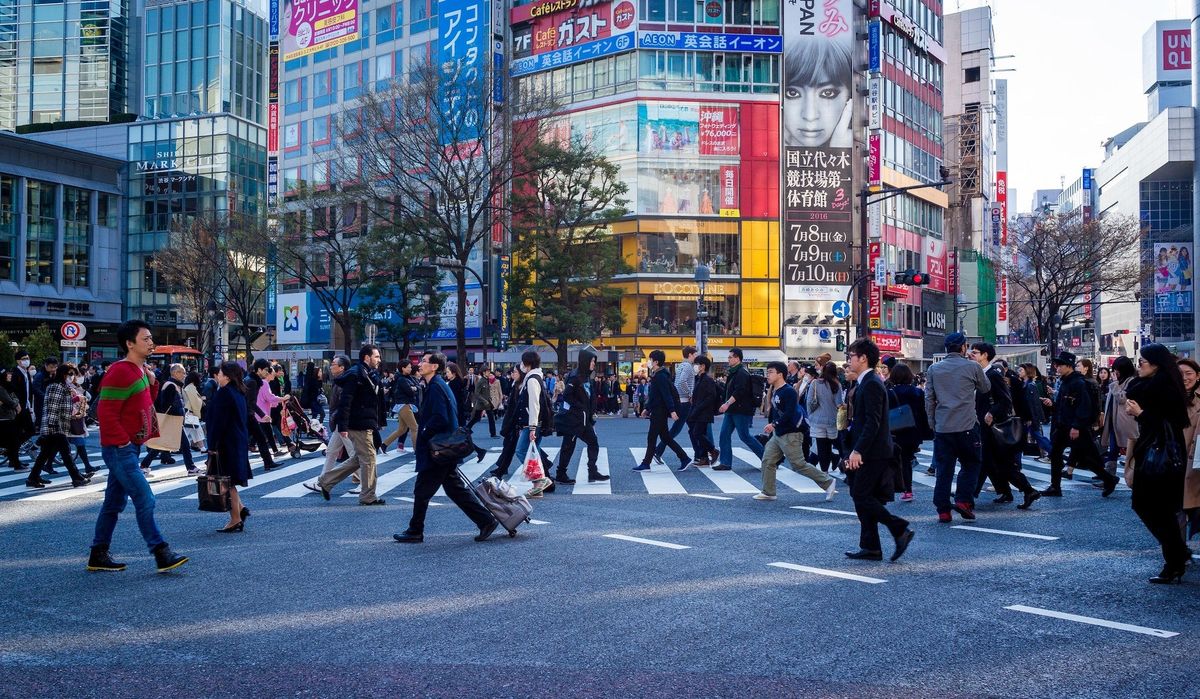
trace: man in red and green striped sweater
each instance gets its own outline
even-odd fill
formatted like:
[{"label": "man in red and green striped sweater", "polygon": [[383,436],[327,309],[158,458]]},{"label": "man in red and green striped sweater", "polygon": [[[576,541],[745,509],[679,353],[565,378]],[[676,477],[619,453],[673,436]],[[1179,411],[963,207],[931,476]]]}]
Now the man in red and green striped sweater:
[{"label": "man in red and green striped sweater", "polygon": [[157,388],[153,374],[145,368],[145,361],[155,348],[150,327],[142,321],[130,320],[121,324],[117,331],[118,346],[125,351],[125,359],[112,364],[100,384],[97,414],[100,425],[102,457],[109,471],[103,504],[97,521],[87,569],[91,571],[122,571],[127,565],[112,560],[109,548],[118,518],[130,498],[134,503],[138,525],[144,539],[154,556],[159,573],[172,570],[187,562],[189,558],[174,553],[163,539],[154,518],[155,498],[138,462],[141,445],[158,433],[153,403]]}]

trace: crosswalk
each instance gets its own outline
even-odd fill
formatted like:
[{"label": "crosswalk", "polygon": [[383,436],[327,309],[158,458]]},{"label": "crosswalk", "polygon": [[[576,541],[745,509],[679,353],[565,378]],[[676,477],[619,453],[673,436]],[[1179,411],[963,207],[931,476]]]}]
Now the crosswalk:
[{"label": "crosswalk", "polygon": [[[649,495],[694,495],[724,499],[758,493],[761,485],[760,461],[748,448],[734,447],[734,471],[714,471],[709,468],[692,468],[680,473],[674,466],[654,464],[649,471],[631,471],[644,458],[645,448],[601,448],[597,461],[598,472],[612,477],[608,482],[587,483],[586,451],[578,450],[568,470],[578,482],[573,486],[560,486],[558,493],[587,496],[644,494]],[[318,452],[280,462],[280,467],[264,474],[258,455],[250,455],[254,476],[246,487],[238,489],[243,497],[280,500],[321,497],[304,488],[304,483],[315,481],[321,472],[326,458]],[[0,476],[0,503],[22,501],[37,503],[72,501],[102,497],[106,484],[106,471],[100,471],[90,485],[72,489],[69,478],[61,467],[47,489],[30,489],[25,486],[26,473],[6,473]],[[410,499],[416,475],[413,453],[392,451],[377,457],[377,495]],[[157,466],[149,481],[155,496],[195,501],[195,478],[188,477],[182,463],[171,466]],[[782,465],[777,472],[780,494],[823,495],[823,491],[812,481]],[[932,451],[923,449],[917,455],[918,465],[913,474],[914,489],[933,489],[935,478],[925,472],[932,460]],[[466,477],[473,480],[494,468],[500,455],[495,448],[480,461],[470,459],[460,467]],[[1022,469],[1036,487],[1043,488],[1050,482],[1050,466],[1025,457]],[[508,480],[520,493],[529,489],[531,483],[523,475],[519,460],[514,459]],[[1092,491],[1089,473],[1081,473],[1076,480],[1063,480],[1063,490]],[[339,500],[358,497],[348,491],[353,487],[348,479],[334,490]],[[545,448],[552,460],[558,456],[558,447]],[[204,465],[205,454],[195,454],[197,465]],[[102,464],[98,453],[91,457],[95,465]],[[440,489],[436,497],[445,497]],[[1123,484],[1117,490],[1128,490]]]}]

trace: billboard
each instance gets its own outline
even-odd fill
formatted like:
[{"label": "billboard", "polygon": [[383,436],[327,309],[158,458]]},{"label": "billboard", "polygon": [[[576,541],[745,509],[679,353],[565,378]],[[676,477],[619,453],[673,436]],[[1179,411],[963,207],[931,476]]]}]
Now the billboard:
[{"label": "billboard", "polygon": [[853,230],[852,99],[854,41],[852,0],[827,0],[819,12],[813,10],[815,3],[795,2],[785,3],[783,11],[783,81],[781,113],[783,156],[782,208],[784,223],[784,300],[838,300],[846,297],[851,279],[850,241]]},{"label": "billboard", "polygon": [[637,46],[641,49],[658,49],[753,53],[781,53],[783,41],[780,36],[761,36],[738,34],[721,34],[701,32],[645,31],[639,31],[637,35]]},{"label": "billboard", "polygon": [[513,26],[513,40],[514,60],[510,69],[512,75],[518,76],[630,50],[636,46],[636,6],[632,0],[616,0],[608,2],[580,2],[576,0],[544,0],[513,7],[510,16]]},{"label": "billboard", "polygon": [[[429,335],[429,339],[447,340],[456,338],[456,314],[458,306],[456,285],[440,285],[438,290],[446,294],[446,299],[439,313],[439,327]],[[468,339],[480,339],[482,329],[482,293],[477,283],[466,285],[466,305],[464,337]]]},{"label": "billboard", "polygon": [[439,92],[444,114],[454,115],[449,123],[462,123],[456,134],[443,134],[442,145],[450,145],[453,140],[462,143],[477,140],[480,135],[480,121],[483,117],[483,100],[487,98],[487,92],[478,81],[482,79],[490,45],[488,12],[489,4],[484,0],[439,0],[438,7],[437,61],[444,75],[450,75],[456,85],[440,84]]},{"label": "billboard", "polygon": [[645,154],[666,154],[696,156],[721,156],[738,157],[740,153],[740,137],[739,110],[737,106],[714,105],[668,102],[638,103],[638,152]]},{"label": "billboard", "polygon": [[1192,244],[1188,242],[1155,242],[1154,247],[1154,278],[1155,314],[1182,313],[1193,313],[1192,289],[1193,269]]},{"label": "billboard", "polygon": [[347,43],[358,39],[360,21],[359,0],[283,0],[283,12],[280,24],[283,61],[287,61]]},{"label": "billboard", "polygon": [[281,344],[328,344],[331,339],[332,317],[322,305],[313,291],[278,294],[275,298],[275,317],[276,343]]},{"label": "billboard", "polygon": [[1143,36],[1143,53],[1142,57],[1143,89],[1147,91],[1157,83],[1168,82],[1190,82],[1192,54],[1190,21],[1186,19],[1156,21]]}]

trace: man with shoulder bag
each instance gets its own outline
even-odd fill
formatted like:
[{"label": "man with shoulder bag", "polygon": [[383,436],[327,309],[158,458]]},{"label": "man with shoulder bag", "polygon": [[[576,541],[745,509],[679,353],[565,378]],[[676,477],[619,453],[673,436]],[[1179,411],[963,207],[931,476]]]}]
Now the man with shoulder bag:
[{"label": "man with shoulder bag", "polygon": [[443,487],[446,494],[472,521],[480,529],[475,541],[484,542],[495,530],[500,523],[479,501],[458,469],[458,462],[434,459],[431,444],[432,439],[458,430],[457,402],[443,376],[446,364],[446,356],[440,353],[425,354],[418,366],[418,375],[425,384],[424,398],[417,417],[418,429],[414,442],[416,476],[413,511],[408,528],[403,532],[392,536],[399,543],[423,543],[424,522],[431,498]]},{"label": "man with shoulder bag", "polygon": [[988,342],[976,342],[970,349],[971,357],[984,371],[991,388],[987,393],[976,393],[976,416],[982,427],[981,471],[976,488],[976,498],[981,492],[984,481],[990,478],[998,497],[993,502],[999,504],[1014,502],[1012,486],[1016,486],[1023,494],[1024,500],[1019,509],[1027,509],[1042,495],[1030,483],[1021,470],[1019,458],[1020,441],[1023,435],[1022,421],[1015,413],[1009,381],[1004,366],[995,358],[996,348]]}]

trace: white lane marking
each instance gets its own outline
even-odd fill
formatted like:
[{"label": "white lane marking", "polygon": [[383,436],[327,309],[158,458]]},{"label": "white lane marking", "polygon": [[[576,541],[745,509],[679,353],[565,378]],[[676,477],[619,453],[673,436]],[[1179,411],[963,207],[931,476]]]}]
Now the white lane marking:
[{"label": "white lane marking", "polygon": [[855,581],[870,584],[881,584],[888,581],[882,579],[859,575],[832,570],[805,566],[783,562],[774,562],[766,565],[784,569],[810,573],[825,576]]},{"label": "white lane marking", "polygon": [[[496,463],[499,458],[499,453],[493,453],[489,452],[484,457],[482,461],[477,461],[475,456],[470,457],[463,465],[459,467],[468,482],[472,482]],[[444,488],[439,487],[434,496],[446,497]]]},{"label": "white lane marking", "polygon": [[[786,459],[778,465],[776,473],[777,481],[800,493],[826,493],[823,489],[810,479],[792,470]],[[747,449],[734,447],[733,452],[736,457],[752,465],[761,472],[761,459],[755,456],[753,452]]]},{"label": "white lane marking", "polygon": [[617,534],[604,534],[603,537],[619,540],[649,545],[676,550],[690,549],[690,546],[676,544],[660,541]]},{"label": "white lane marking", "polygon": [[727,501],[734,499],[732,498],[723,496],[719,496],[701,493],[689,493],[688,495],[692,497],[707,499]]},{"label": "white lane marking", "polygon": [[1060,619],[1136,633],[1162,638],[1169,638],[1179,635],[1179,633],[1118,622],[1050,610],[1022,605],[1013,605],[1005,607],[1006,609],[1036,615]]},{"label": "white lane marking", "polygon": [[826,508],[807,506],[791,506],[791,509],[795,509],[818,512],[853,516],[857,516],[857,512]]},{"label": "white lane marking", "polygon": [[[415,502],[414,498],[405,496],[400,496],[395,499],[411,503]],[[431,500],[429,504],[431,506],[444,506],[446,504]]]},{"label": "white lane marking", "polygon": [[[660,494],[687,494],[686,490],[680,483],[670,467],[665,465],[651,464],[650,471],[639,471],[648,493],[653,495]],[[645,448],[630,448],[636,463],[641,464],[645,455]]]},{"label": "white lane marking", "polygon": [[[107,478],[99,482],[77,488],[71,488],[33,496],[25,499],[32,501],[58,501],[89,494],[103,492],[107,485]],[[152,484],[162,480],[172,480],[186,476],[186,468],[182,466],[176,466],[153,471],[153,476],[147,480]]]},{"label": "white lane marking", "polygon": [[[586,460],[587,462],[586,445],[577,440],[576,447],[576,452],[579,456],[578,465],[575,470],[576,483],[573,487],[572,494],[577,495],[608,495],[612,494],[611,480],[589,484],[587,477]],[[596,463],[598,472],[602,475],[610,475],[608,452],[606,446],[599,449]]]},{"label": "white lane marking", "polygon": [[[319,455],[291,465],[274,469],[270,472],[255,476],[249,481],[248,485],[240,488],[239,493],[268,484],[272,482],[293,476],[323,465],[325,457]],[[190,494],[181,499],[197,499],[197,494]],[[383,457],[386,459],[395,458],[394,457]]]},{"label": "white lane marking", "polygon": [[550,523],[547,521],[539,520],[535,519],[531,519],[530,518],[529,523],[535,525],[546,525]]},{"label": "white lane marking", "polygon": [[964,530],[975,531],[1025,538],[1047,541],[1054,541],[1059,539],[1059,537],[1049,536],[1029,533],[1000,530],[967,525],[954,525],[950,528]]}]

